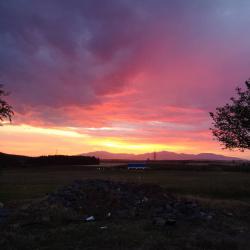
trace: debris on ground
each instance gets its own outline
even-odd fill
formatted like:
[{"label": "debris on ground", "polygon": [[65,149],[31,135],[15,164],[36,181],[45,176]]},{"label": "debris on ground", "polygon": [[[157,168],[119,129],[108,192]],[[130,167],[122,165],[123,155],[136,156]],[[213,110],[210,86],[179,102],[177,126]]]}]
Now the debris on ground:
[{"label": "debris on ground", "polygon": [[95,221],[95,217],[94,216],[90,216],[84,219],[86,220],[84,221],[88,222]]},{"label": "debris on ground", "polygon": [[179,198],[166,192],[166,190],[157,185],[149,184],[142,184],[119,182],[100,180],[84,180],[82,181],[76,181],[70,185],[62,188],[48,195],[39,202],[34,202],[21,208],[16,214],[24,223],[55,223],[59,221],[79,221],[82,217],[86,222],[95,221],[125,219],[150,219],[153,224],[161,226],[166,225],[174,225],[180,221],[195,220],[209,220],[213,217],[213,213],[204,208],[194,200]]},{"label": "debris on ground", "polygon": [[163,188],[157,185],[99,180],[80,180],[59,189],[41,198],[25,202],[14,208],[6,206],[0,209],[0,249],[26,250],[35,249],[121,249],[121,244],[125,245],[124,249],[174,249],[178,250],[185,249],[195,250],[202,249],[212,250],[219,249],[236,250],[234,249],[248,250],[250,245],[249,240],[249,215],[247,210],[244,217],[237,217],[237,213],[230,214],[232,210],[224,210],[224,212],[210,206],[206,206],[193,199],[185,198],[169,193]]}]

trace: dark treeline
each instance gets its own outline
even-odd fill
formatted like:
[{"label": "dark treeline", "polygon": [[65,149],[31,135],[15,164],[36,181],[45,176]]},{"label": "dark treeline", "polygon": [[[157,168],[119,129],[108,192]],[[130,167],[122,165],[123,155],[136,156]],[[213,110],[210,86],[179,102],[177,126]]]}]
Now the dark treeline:
[{"label": "dark treeline", "polygon": [[73,156],[57,155],[47,156],[31,157],[15,155],[0,153],[0,167],[16,167],[18,166],[22,167],[34,165],[44,166],[53,165],[94,165],[99,164],[99,159],[95,157],[87,156]]},{"label": "dark treeline", "polygon": [[59,155],[55,155],[53,156],[43,156],[32,158],[30,161],[31,164],[44,165],[86,165],[99,164],[99,159],[95,157],[83,156],[71,156]]},{"label": "dark treeline", "polygon": [[219,171],[240,172],[250,172],[250,162],[248,161],[226,161],[206,160],[202,161],[188,160],[178,161],[172,160],[174,161],[169,161],[149,162],[147,166],[151,169],[158,170],[168,170],[199,171]]}]

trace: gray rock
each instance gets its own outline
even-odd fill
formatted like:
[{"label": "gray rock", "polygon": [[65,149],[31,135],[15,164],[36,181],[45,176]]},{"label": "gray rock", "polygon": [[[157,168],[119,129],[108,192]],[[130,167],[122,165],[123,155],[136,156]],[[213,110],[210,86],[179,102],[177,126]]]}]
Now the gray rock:
[{"label": "gray rock", "polygon": [[207,218],[205,219],[209,220],[213,219],[213,216],[211,215],[207,215]]},{"label": "gray rock", "polygon": [[9,216],[10,212],[8,209],[4,208],[0,208],[0,224],[5,222],[6,221],[8,216]]},{"label": "gray rock", "polygon": [[9,215],[10,211],[8,209],[4,208],[0,208],[0,217],[7,217]]},{"label": "gray rock", "polygon": [[128,218],[130,214],[128,210],[122,209],[124,210],[120,210],[116,211],[115,216],[116,214],[116,217],[123,219]]},{"label": "gray rock", "polygon": [[50,217],[48,216],[43,216],[41,219],[42,222],[45,223],[49,223],[50,221]]},{"label": "gray rock", "polygon": [[154,218],[153,219],[153,224],[155,224],[157,226],[165,226],[166,224],[166,219],[161,217],[156,217]]},{"label": "gray rock", "polygon": [[167,219],[165,224],[168,225],[175,225],[176,224],[176,220],[174,219],[168,218],[170,219]]},{"label": "gray rock", "polygon": [[[85,215],[91,215],[99,221],[107,219],[107,217],[111,219],[115,218],[122,219],[142,218],[145,219],[154,218],[153,223],[159,226],[174,225],[178,219],[178,223],[184,220],[205,219],[211,219],[211,213],[201,207],[198,202],[191,200],[183,199],[179,199],[173,195],[167,195],[164,189],[158,186],[147,184],[140,185],[133,183],[118,182],[98,180],[75,181],[73,184],[57,190],[56,192],[49,194],[41,204],[30,204],[30,206],[24,208],[26,214],[34,214],[35,210],[40,218],[46,217],[45,221],[48,221],[46,212],[48,207],[52,209],[55,205],[55,209],[71,211],[76,215],[72,216],[78,220]],[[68,218],[68,211],[65,216]],[[53,221],[53,215],[50,219]],[[1,210],[0,217],[1,219]]]}]

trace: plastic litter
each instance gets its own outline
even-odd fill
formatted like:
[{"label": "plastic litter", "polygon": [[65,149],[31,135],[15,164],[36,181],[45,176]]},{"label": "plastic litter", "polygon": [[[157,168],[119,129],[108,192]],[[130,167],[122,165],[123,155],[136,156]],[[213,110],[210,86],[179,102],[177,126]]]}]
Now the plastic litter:
[{"label": "plastic litter", "polygon": [[95,217],[94,216],[90,216],[86,218],[85,217],[85,221],[90,222],[91,221],[95,221]]}]

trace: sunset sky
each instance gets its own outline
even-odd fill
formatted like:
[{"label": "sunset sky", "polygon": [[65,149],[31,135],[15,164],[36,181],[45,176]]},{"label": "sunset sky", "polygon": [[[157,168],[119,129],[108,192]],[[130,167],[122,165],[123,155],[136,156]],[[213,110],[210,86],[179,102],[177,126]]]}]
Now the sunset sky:
[{"label": "sunset sky", "polygon": [[234,152],[222,149],[220,143],[214,140],[209,129],[212,121],[208,113],[217,107],[225,104],[234,93],[237,86],[244,87],[244,83],[250,76],[250,0],[83,0],[13,0],[0,2],[0,78],[6,90],[12,93],[7,99],[14,109],[15,114],[12,124],[7,123],[0,127],[0,152],[30,155],[53,154],[77,154],[90,151],[103,150],[112,152],[139,153],[165,150],[174,152],[193,153],[210,152],[250,159],[250,152]]}]

